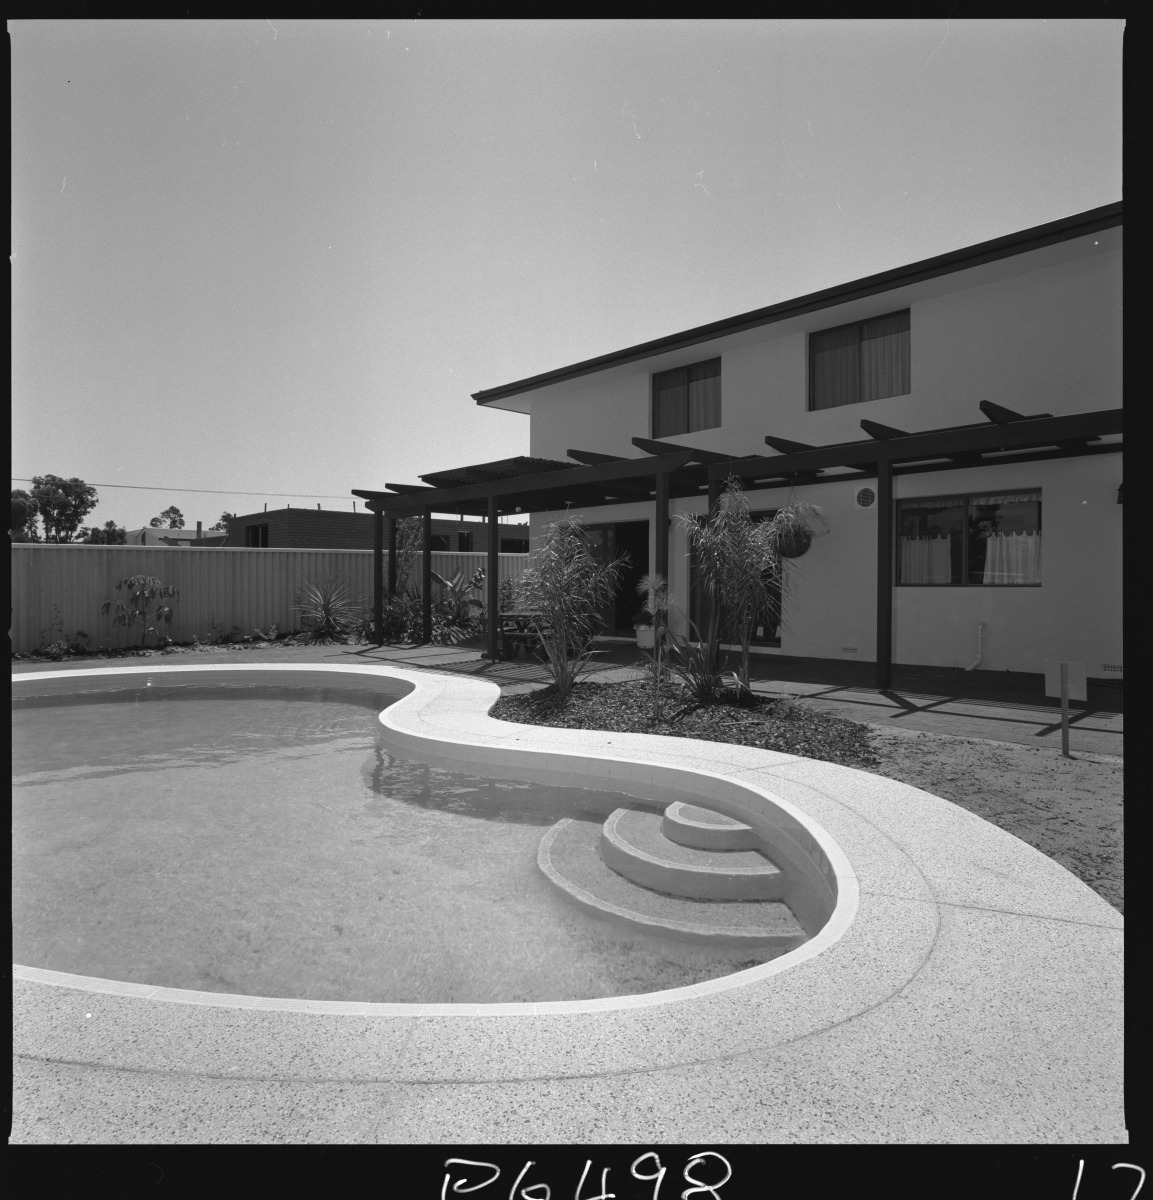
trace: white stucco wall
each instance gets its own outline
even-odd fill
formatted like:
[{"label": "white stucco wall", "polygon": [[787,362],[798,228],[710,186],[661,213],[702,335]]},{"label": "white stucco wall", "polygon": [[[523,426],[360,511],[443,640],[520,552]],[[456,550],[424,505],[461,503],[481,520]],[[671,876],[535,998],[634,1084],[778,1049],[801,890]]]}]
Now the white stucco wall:
[{"label": "white stucco wall", "polygon": [[[596,373],[531,392],[530,454],[563,460],[570,447],[635,457],[632,436],[650,437],[650,379],[654,372],[718,356],[722,358],[722,427],[669,439],[736,454],[764,453],[766,433],[818,445],[860,439],[862,417],[913,431],[983,420],[977,404],[984,399],[1027,413],[1063,414],[1118,407],[1122,401],[1122,281],[1119,231],[1113,230],[748,331]],[[807,411],[807,335],[811,332],[907,307],[911,310],[911,394],[813,412]]]}]

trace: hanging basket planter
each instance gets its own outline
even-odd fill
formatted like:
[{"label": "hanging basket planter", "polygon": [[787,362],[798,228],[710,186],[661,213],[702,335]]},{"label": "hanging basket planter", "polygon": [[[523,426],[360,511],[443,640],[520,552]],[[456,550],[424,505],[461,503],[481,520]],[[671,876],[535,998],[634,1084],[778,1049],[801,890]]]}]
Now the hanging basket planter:
[{"label": "hanging basket planter", "polygon": [[781,557],[793,559],[798,558],[807,552],[811,545],[813,535],[810,530],[803,528],[794,528],[782,533],[778,542],[778,551]]}]

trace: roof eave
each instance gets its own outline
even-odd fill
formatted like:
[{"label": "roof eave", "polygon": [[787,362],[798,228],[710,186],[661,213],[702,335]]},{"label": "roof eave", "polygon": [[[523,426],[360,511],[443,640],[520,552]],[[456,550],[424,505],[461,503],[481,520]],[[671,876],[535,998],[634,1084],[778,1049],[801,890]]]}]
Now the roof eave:
[{"label": "roof eave", "polygon": [[1122,224],[1122,202],[1105,206],[840,285],[587,360],[498,387],[478,391],[471,396],[482,405],[626,363],[800,315],[804,313],[1041,248]]}]

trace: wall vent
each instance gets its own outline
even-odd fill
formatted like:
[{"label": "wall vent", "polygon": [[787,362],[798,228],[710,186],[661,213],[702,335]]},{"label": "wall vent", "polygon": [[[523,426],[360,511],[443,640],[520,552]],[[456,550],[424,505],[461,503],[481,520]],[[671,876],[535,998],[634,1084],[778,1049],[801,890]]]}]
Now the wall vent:
[{"label": "wall vent", "polygon": [[876,497],[875,492],[872,488],[859,488],[854,497],[855,506],[859,509],[865,509],[870,507],[874,504]]},{"label": "wall vent", "polygon": [[849,654],[855,654],[858,652],[856,647],[844,646],[842,648],[842,653]]},{"label": "wall vent", "polygon": [[1110,673],[1123,674],[1123,665],[1103,664],[1103,669],[1105,673]]}]

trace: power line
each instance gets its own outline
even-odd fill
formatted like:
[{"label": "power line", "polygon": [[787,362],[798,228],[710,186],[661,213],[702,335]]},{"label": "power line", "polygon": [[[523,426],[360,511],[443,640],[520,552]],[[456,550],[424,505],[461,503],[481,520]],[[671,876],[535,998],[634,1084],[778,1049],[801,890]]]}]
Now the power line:
[{"label": "power line", "polygon": [[[273,493],[245,491],[233,491],[218,489],[210,489],[188,488],[172,486],[166,487],[150,487],[143,485],[129,485],[96,483],[87,485],[98,488],[106,488],[168,492],[189,492],[226,495],[244,495],[270,497],[349,500],[352,498],[351,493],[343,495],[335,495],[315,493],[305,494],[295,494],[279,492]],[[11,477],[11,482],[33,482],[32,478],[20,477]]]}]

